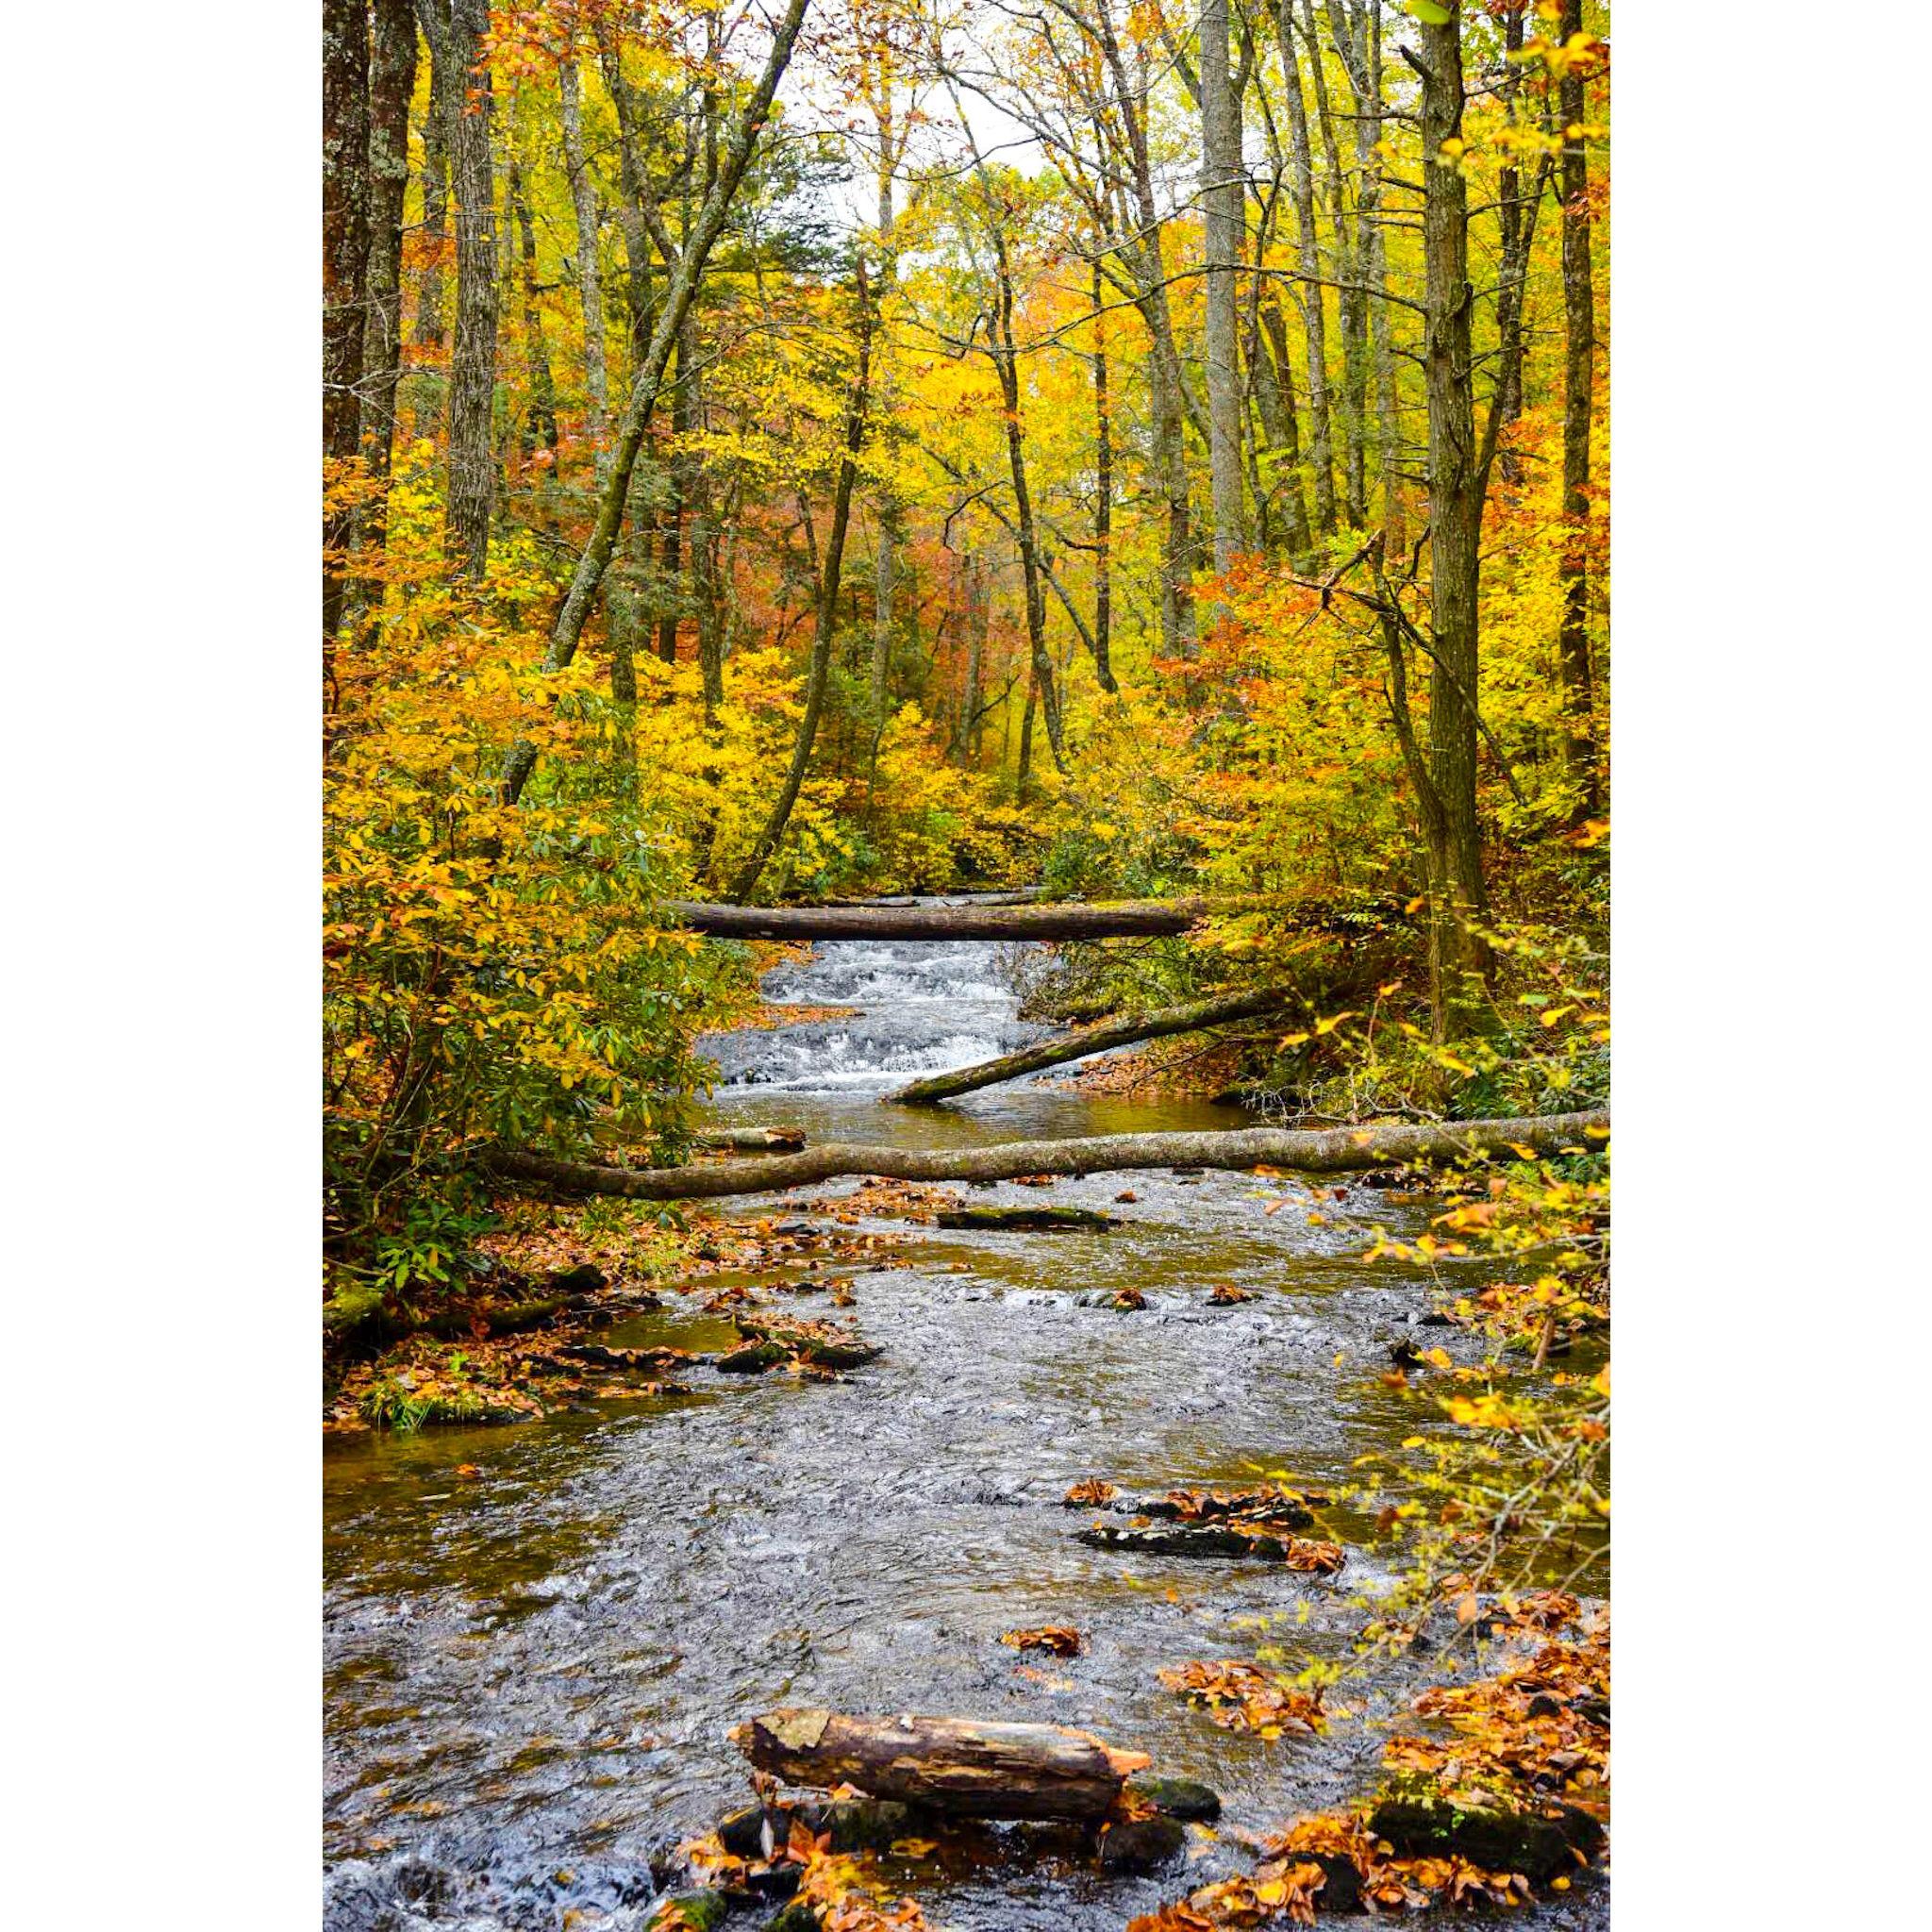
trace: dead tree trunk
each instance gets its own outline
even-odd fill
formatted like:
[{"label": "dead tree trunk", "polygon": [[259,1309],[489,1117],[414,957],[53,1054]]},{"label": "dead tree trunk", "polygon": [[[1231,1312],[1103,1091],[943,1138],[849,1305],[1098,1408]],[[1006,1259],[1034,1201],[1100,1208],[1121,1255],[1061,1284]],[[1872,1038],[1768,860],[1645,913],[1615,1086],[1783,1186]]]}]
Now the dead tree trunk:
[{"label": "dead tree trunk", "polygon": [[1257,1017],[1276,1010],[1294,997],[1294,989],[1283,987],[1228,994],[1101,1022],[1024,1050],[915,1082],[884,1097],[890,1102],[908,1105],[929,1105],[1122,1046]]},{"label": "dead tree trunk", "polygon": [[672,1200],[778,1191],[846,1176],[876,1176],[920,1182],[1002,1180],[1041,1174],[1077,1175],[1174,1166],[1236,1171],[1264,1168],[1320,1174],[1357,1171],[1391,1165],[1547,1156],[1569,1151],[1599,1151],[1608,1142],[1607,1108],[1557,1116],[1306,1131],[1260,1127],[1224,1131],[1170,1132],[1005,1142],[966,1149],[924,1150],[873,1144],[831,1142],[795,1154],[723,1164],[633,1170],[503,1149],[485,1158],[491,1170],[504,1179],[527,1181],[561,1194],[603,1194],[634,1199]]},{"label": "dead tree trunk", "polygon": [[1263,900],[1191,898],[1067,904],[875,907],[770,907],[683,901],[661,901],[659,914],[705,936],[732,939],[782,940],[1060,941],[1179,934],[1205,917],[1265,909]]},{"label": "dead tree trunk", "polygon": [[1041,1724],[1018,1724],[903,1714],[876,1717],[849,1716],[820,1709],[781,1709],[735,1726],[730,1737],[754,1765],[795,1784],[830,1789],[846,1782],[868,1793],[956,1816],[975,1818],[1098,1820],[1112,1807],[1127,1775],[1152,1763],[1145,1754],[1118,1751],[1086,1731]]}]

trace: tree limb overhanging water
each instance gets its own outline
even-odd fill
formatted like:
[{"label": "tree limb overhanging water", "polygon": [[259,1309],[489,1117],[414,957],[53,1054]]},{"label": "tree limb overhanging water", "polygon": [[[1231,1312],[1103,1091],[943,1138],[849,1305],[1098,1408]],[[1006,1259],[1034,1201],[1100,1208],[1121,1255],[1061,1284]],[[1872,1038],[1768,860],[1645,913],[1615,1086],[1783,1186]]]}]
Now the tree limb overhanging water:
[{"label": "tree limb overhanging water", "polygon": [[1237,1130],[1110,1135],[1066,1141],[1022,1141],[959,1150],[933,1150],[834,1142],[791,1155],[723,1164],[630,1170],[503,1149],[490,1157],[492,1169],[504,1177],[538,1182],[561,1191],[665,1200],[759,1193],[847,1176],[867,1175],[911,1181],[997,1180],[1039,1174],[1075,1175],[1155,1167],[1190,1166],[1225,1170],[1270,1167],[1310,1173],[1342,1173],[1396,1164],[1548,1155],[1568,1149],[1600,1151],[1609,1133],[1607,1108],[1568,1114],[1430,1125],[1404,1125],[1305,1131],[1262,1127]]}]

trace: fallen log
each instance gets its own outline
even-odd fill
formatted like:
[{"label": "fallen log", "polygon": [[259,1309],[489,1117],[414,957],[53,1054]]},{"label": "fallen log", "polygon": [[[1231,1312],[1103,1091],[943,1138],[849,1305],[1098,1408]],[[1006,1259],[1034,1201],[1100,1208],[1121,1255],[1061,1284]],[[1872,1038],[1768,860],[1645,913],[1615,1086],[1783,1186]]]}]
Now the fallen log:
[{"label": "fallen log", "polygon": [[1399,1164],[1549,1155],[1573,1149],[1600,1150],[1608,1138],[1608,1108],[1560,1115],[1448,1124],[1300,1130],[1257,1127],[1223,1131],[1164,1132],[996,1143],[975,1148],[915,1149],[880,1144],[827,1142],[796,1154],[705,1165],[637,1170],[561,1159],[517,1150],[497,1150],[483,1157],[491,1170],[504,1178],[538,1183],[555,1191],[658,1200],[691,1199],[781,1191],[846,1176],[875,1176],[910,1181],[1004,1180],[1038,1174],[1072,1175],[1184,1165],[1229,1171],[1268,1167],[1315,1174],[1338,1173]]},{"label": "fallen log", "polygon": [[1116,1750],[1088,1732],[1054,1725],[909,1715],[851,1716],[820,1709],[781,1709],[753,1719],[732,1729],[731,1740],[755,1766],[792,1783],[828,1790],[846,1783],[869,1793],[960,1818],[1098,1820],[1113,1806],[1127,1775],[1152,1764],[1146,1754]]},{"label": "fallen log", "polygon": [[1282,987],[1223,995],[1100,1022],[1021,1051],[916,1081],[883,1097],[888,1102],[905,1105],[931,1105],[989,1086],[1031,1074],[1063,1063],[1126,1045],[1257,1017],[1277,1010],[1294,997],[1294,989]]},{"label": "fallen log", "polygon": [[694,1137],[694,1145],[708,1151],[741,1152],[798,1151],[808,1143],[804,1128],[789,1126],[718,1129],[702,1131]]},{"label": "fallen log", "polygon": [[667,900],[658,907],[663,916],[705,936],[746,940],[811,941],[869,940],[960,941],[1059,941],[1180,934],[1201,919],[1270,909],[1263,900],[1189,897],[1171,900],[951,906],[762,907]]}]

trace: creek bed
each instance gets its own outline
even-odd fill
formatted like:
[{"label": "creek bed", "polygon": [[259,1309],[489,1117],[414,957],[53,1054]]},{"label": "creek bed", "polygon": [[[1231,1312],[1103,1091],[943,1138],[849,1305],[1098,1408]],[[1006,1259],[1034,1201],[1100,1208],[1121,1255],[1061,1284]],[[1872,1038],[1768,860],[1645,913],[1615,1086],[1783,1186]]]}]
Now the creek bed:
[{"label": "creek bed", "polygon": [[[1333,1581],[1253,1562],[1209,1562],[1092,1550],[1074,1538],[1091,1515],[1058,1507],[1069,1485],[1092,1475],[1136,1490],[1254,1479],[1279,1469],[1316,1488],[1346,1483],[1356,1458],[1436,1426],[1429,1396],[1388,1389],[1386,1341],[1426,1306],[1418,1272],[1357,1260],[1375,1228],[1419,1233],[1427,1208],[1356,1185],[1339,1201],[1241,1174],[1138,1173],[964,1191],[971,1203],[1099,1207],[1122,1218],[1114,1231],[961,1232],[867,1220],[857,1230],[900,1236],[912,1265],[856,1273],[854,1318],[886,1356],[844,1381],[802,1384],[785,1376],[608,1402],[525,1427],[335,1439],[325,1447],[325,1922],[331,1932],[436,1925],[632,1927],[650,1912],[650,1858],[748,1795],[730,1724],[782,1703],[1080,1724],[1224,1793],[1223,1825],[1260,1831],[1372,1784],[1381,1734],[1342,1723],[1326,1739],[1264,1740],[1221,1729],[1158,1684],[1157,1669],[1192,1657],[1247,1657],[1265,1640],[1343,1657],[1374,1567],[1345,1507],[1324,1513],[1351,1559]],[[812,1137],[926,1144],[1240,1124],[1234,1111],[1199,1103],[1138,1105],[1034,1086],[991,1091],[942,1110],[879,1107],[881,1088],[1019,1043],[989,948],[850,945],[788,970],[781,995],[804,1005],[861,1005],[866,1014],[724,1041],[721,1124],[801,1124]],[[1048,1857],[902,1874],[939,1927],[1116,1932],[1133,1914],[1246,1862],[1224,1840],[1192,1866],[1129,1880]],[[1088,1641],[1074,1659],[1016,1653],[997,1641],[1011,1627],[1071,1623]],[[1606,1889],[1594,1880],[1529,1916],[1541,1926],[1604,1924]],[[801,1218],[851,1182],[733,1206],[745,1218]],[[1147,1304],[1132,1313],[1081,1305],[1081,1291],[1134,1284]],[[1378,1682],[1378,1702],[1428,1679],[1421,1662]],[[1210,1305],[1218,1282],[1258,1291],[1253,1302]],[[1472,1356],[1454,1330],[1418,1337]]]}]

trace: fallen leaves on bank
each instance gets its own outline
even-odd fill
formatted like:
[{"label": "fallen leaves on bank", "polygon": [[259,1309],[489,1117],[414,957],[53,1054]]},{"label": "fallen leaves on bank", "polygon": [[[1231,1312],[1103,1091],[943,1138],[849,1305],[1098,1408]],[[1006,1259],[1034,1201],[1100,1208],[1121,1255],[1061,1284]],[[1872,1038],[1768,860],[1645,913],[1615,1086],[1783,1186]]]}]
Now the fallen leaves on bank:
[{"label": "fallen leaves on bank", "polygon": [[[1574,1597],[1547,1590],[1501,1604],[1489,1618],[1518,1649],[1518,1660],[1470,1683],[1429,1687],[1411,1707],[1435,1726],[1427,1733],[1401,1731],[1384,1747],[1385,1784],[1354,1809],[1303,1815],[1261,1844],[1261,1861],[1253,1873],[1203,1887],[1132,1921],[1127,1932],[1227,1932],[1276,1923],[1313,1924],[1318,1912],[1387,1912],[1443,1905],[1519,1906],[1534,1899],[1540,1887],[1559,1892],[1603,1850],[1608,1807],[1608,1620],[1605,1610],[1585,1617]],[[1192,1664],[1160,1674],[1169,1687],[1217,1706],[1216,1721],[1245,1728],[1267,1706],[1268,1673],[1241,1664]],[[1571,1639],[1550,1635],[1574,1624]]]}]

